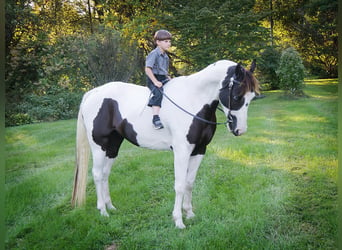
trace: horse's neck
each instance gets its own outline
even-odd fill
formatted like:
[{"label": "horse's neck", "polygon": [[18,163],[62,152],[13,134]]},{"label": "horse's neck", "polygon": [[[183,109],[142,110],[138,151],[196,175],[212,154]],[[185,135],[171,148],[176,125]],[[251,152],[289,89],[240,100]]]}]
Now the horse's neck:
[{"label": "horse's neck", "polygon": [[199,106],[205,104],[210,103],[215,100],[218,100],[219,92],[222,82],[225,78],[228,67],[234,65],[234,62],[228,61],[219,61],[215,63],[198,72],[188,76],[178,77],[180,78],[176,79],[167,86],[168,90],[166,90],[180,102],[190,102],[194,104],[197,103]]},{"label": "horse's neck", "polygon": [[199,72],[189,76],[189,87],[196,93],[201,96],[206,97],[207,97],[208,101],[210,101],[218,98],[219,90],[221,87],[221,83],[224,78],[225,78],[226,73],[226,69],[227,68],[211,66],[213,67],[208,67],[203,70]]}]

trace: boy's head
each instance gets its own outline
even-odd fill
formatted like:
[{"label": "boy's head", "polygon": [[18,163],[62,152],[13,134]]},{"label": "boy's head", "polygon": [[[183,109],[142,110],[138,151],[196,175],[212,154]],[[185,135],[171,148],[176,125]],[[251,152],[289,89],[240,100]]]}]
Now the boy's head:
[{"label": "boy's head", "polygon": [[166,30],[160,30],[156,31],[156,32],[154,36],[154,41],[156,45],[157,43],[157,41],[171,40],[172,36],[171,33]]}]

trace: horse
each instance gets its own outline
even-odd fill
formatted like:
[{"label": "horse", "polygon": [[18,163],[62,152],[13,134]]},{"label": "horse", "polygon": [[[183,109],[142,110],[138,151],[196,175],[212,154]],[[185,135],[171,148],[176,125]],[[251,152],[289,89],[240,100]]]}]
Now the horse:
[{"label": "horse", "polygon": [[164,87],[160,117],[165,128],[157,130],[152,127],[152,109],[146,105],[150,95],[150,90],[146,87],[130,83],[118,82],[111,82],[95,88],[85,93],[80,105],[77,121],[76,146],[76,162],[72,200],[72,207],[80,206],[85,203],[89,155],[91,150],[93,161],[92,173],[97,195],[97,208],[102,216],[109,216],[107,210],[116,209],[112,203],[109,191],[108,179],[113,163],[118,155],[119,149],[124,139],[137,146],[158,150],[169,150],[173,152],[174,158],[174,182],[175,200],[172,215],[176,227],[181,229],[185,228],[182,217],[182,207],[188,219],[195,216],[192,206],[192,191],[197,172],[207,147],[214,135],[217,124],[215,111],[220,103],[227,118],[226,128],[236,136],[244,134],[247,130],[247,112],[250,103],[259,90],[259,84],[253,74],[255,67],[254,60],[249,71],[240,64],[227,60],[220,60],[193,74],[172,78]]}]

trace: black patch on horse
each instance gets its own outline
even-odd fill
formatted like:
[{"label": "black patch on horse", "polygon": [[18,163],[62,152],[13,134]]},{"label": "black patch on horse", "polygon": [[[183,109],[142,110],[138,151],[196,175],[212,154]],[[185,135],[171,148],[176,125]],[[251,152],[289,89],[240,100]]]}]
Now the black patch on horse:
[{"label": "black patch on horse", "polygon": [[137,134],[134,130],[132,125],[125,119],[123,119],[119,110],[118,103],[114,100],[109,98],[105,98],[102,103],[102,105],[98,112],[98,113],[93,122],[93,128],[92,135],[94,142],[100,146],[102,150],[106,152],[106,156],[110,158],[114,158],[118,155],[118,151],[123,140],[126,139],[135,145],[139,146],[136,138]]},{"label": "black patch on horse", "polygon": [[[195,144],[195,148],[191,154],[193,156],[200,154],[205,155],[207,145],[209,144],[216,130],[216,124],[209,124],[194,118],[187,135],[187,139],[191,144]],[[196,114],[197,116],[216,123],[216,116],[215,112],[218,105],[218,101],[213,101],[210,105],[208,104],[204,105],[202,109]]]},{"label": "black patch on horse", "polygon": [[[239,64],[235,65],[237,66],[232,66],[228,68],[226,77],[222,83],[222,88],[220,89],[219,98],[221,102],[226,108],[230,108],[232,110],[238,110],[244,105],[245,101],[243,90],[240,83],[239,82],[243,81],[245,77],[246,73],[246,72],[243,67]],[[231,77],[233,77],[235,81],[234,80],[233,85],[231,89],[232,93],[231,94],[229,90],[229,86],[231,79]]]}]

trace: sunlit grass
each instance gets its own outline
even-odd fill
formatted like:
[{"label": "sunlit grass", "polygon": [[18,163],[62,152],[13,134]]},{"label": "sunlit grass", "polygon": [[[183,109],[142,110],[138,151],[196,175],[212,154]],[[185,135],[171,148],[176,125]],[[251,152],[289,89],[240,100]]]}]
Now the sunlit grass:
[{"label": "sunlit grass", "polygon": [[334,78],[330,79],[306,79],[305,82],[307,85],[323,85],[321,84],[327,85],[336,84],[338,83],[338,79]]},{"label": "sunlit grass", "polygon": [[[173,152],[142,149],[125,142],[113,167],[110,179],[111,198],[118,210],[112,212],[109,218],[101,217],[96,208],[95,187],[90,175],[87,190],[87,203],[83,208],[71,209],[70,202],[74,170],[74,156],[75,120],[28,125],[6,129],[6,203],[7,249],[102,249],[114,243],[120,249],[336,249],[337,221],[337,80],[312,80],[307,82],[305,90],[308,97],[295,100],[284,99],[280,91],[265,92],[266,98],[255,101],[250,105],[248,131],[245,135],[238,137],[228,134],[225,126],[219,126],[200,168],[194,187],[193,203],[196,216],[193,220],[185,220],[188,229],[182,230],[175,229],[171,216],[174,201],[173,180]],[[223,115],[218,112],[218,120],[224,120]]]}]

